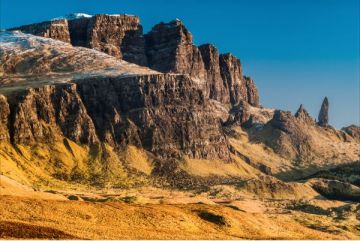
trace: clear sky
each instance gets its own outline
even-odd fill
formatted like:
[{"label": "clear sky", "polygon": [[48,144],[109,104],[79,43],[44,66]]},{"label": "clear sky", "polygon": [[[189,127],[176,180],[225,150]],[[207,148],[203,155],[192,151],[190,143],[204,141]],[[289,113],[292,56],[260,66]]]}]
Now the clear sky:
[{"label": "clear sky", "polygon": [[192,33],[196,44],[213,43],[222,52],[231,52],[241,59],[245,75],[253,76],[258,86],[262,105],[295,112],[301,102],[313,117],[317,117],[324,96],[328,96],[330,104],[330,123],[338,128],[351,124],[359,124],[360,120],[359,106],[360,98],[360,69],[359,31],[360,0],[220,0],[59,0],[1,0],[1,28],[6,28],[46,20],[74,12],[82,12],[91,14],[102,13],[126,13],[140,16],[145,33],[155,24],[161,21],[169,21],[175,18],[181,19]]}]

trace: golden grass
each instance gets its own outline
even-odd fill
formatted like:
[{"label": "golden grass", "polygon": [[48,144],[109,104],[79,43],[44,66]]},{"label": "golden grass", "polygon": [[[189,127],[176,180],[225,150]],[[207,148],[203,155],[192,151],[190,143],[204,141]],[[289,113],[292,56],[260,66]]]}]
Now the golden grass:
[{"label": "golden grass", "polygon": [[125,163],[130,167],[145,174],[150,175],[153,169],[151,161],[145,151],[132,145],[128,145],[126,149],[124,155]]},{"label": "golden grass", "polygon": [[224,163],[224,161],[218,160],[193,159],[184,156],[183,162],[180,163],[180,168],[185,171],[191,175],[195,176],[206,177],[214,176],[229,177],[253,178],[256,178],[259,173],[259,171],[253,168],[240,158],[234,155],[232,155],[233,162],[229,163]]},{"label": "golden grass", "polygon": [[37,189],[45,189],[49,188],[58,189],[77,189],[81,188],[85,190],[91,186],[95,187],[116,186],[126,186],[138,181],[136,178],[129,180],[128,175],[122,164],[122,162],[119,157],[111,147],[105,144],[90,148],[87,146],[77,144],[68,139],[64,139],[50,144],[38,143],[32,146],[18,145],[14,146],[7,142],[0,142],[0,174],[5,175],[23,184],[29,185]]},{"label": "golden grass", "polygon": [[41,192],[35,191],[31,188],[27,186],[21,184],[5,176],[1,175],[0,176],[0,195],[5,196],[13,196],[26,197],[36,199],[44,199],[63,200],[67,200],[64,196],[47,192]]},{"label": "golden grass", "polygon": [[251,159],[255,163],[259,163],[264,164],[269,167],[270,167],[272,172],[275,173],[284,171],[289,170],[293,167],[290,161],[281,157],[273,151],[273,150],[262,143],[256,143],[250,142],[249,138],[247,133],[240,128],[242,127],[234,127],[233,130],[237,133],[238,137],[236,138],[229,138],[229,142],[232,147],[237,151]]},{"label": "golden grass", "polygon": [[[83,239],[352,239],[359,238],[359,233],[343,232],[337,234],[316,230],[297,220],[304,219],[314,220],[311,215],[299,213],[296,220],[292,214],[250,213],[233,209],[223,205],[206,205],[202,204],[170,205],[159,204],[135,205],[116,202],[96,203],[77,201],[65,201],[43,200],[0,196],[1,210],[0,221],[21,224],[59,230],[69,236],[73,236]],[[199,213],[203,213],[221,217],[225,225],[221,225],[208,220],[202,219]],[[330,222],[331,218],[321,217],[325,221]]]}]

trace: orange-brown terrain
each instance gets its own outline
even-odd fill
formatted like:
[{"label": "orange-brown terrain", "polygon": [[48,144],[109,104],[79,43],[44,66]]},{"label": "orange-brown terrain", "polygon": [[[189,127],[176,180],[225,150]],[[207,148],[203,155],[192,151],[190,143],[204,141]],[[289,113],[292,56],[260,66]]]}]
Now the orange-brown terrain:
[{"label": "orange-brown terrain", "polygon": [[139,190],[128,190],[118,194],[113,191],[107,191],[112,194],[100,194],[78,193],[68,194],[66,199],[63,194],[54,194],[47,192],[34,192],[7,179],[2,177],[2,193],[8,190],[18,195],[1,195],[1,224],[0,233],[2,238],[82,239],[232,239],[356,239],[360,236],[359,227],[360,223],[355,214],[360,208],[356,205],[338,201],[316,200],[298,202],[294,200],[282,199],[260,199],[244,195],[235,199],[225,197],[219,193],[226,192],[224,187],[216,188],[220,192],[213,196],[209,192],[197,194],[193,192],[185,192],[166,190],[158,190],[154,188],[143,188]]},{"label": "orange-brown terrain", "polygon": [[215,46],[208,44],[197,46],[193,44],[191,34],[180,20],[157,24],[148,34],[143,34],[138,17],[126,15],[99,15],[56,20],[24,26],[0,33],[0,238],[5,239],[360,239],[360,127],[355,125],[338,130],[329,125],[329,100],[325,98],[316,122],[302,106],[294,113],[260,106],[258,90],[253,79],[243,75],[240,60],[231,54],[220,54]]}]

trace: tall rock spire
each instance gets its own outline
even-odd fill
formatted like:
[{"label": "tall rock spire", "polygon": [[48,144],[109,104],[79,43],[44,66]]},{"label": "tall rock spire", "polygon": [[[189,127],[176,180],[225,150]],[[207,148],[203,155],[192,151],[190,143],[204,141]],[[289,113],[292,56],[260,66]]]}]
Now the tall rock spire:
[{"label": "tall rock spire", "polygon": [[329,98],[325,97],[322,104],[319,114],[318,119],[318,124],[321,126],[327,126],[328,124],[329,116],[328,118],[329,104],[328,99]]}]

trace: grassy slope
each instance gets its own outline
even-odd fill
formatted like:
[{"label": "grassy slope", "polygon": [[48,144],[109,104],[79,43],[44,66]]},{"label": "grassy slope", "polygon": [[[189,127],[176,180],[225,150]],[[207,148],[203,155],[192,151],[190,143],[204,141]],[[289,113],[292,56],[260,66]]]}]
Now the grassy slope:
[{"label": "grassy slope", "polygon": [[[309,214],[279,214],[250,213],[220,205],[189,204],[183,205],[172,205],[156,204],[138,205],[109,202],[105,203],[96,203],[76,201],[61,201],[39,200],[14,197],[1,197],[2,208],[0,222],[1,232],[6,233],[16,223],[20,230],[21,226],[34,225],[33,232],[40,227],[53,229],[63,232],[64,236],[73,236],[83,239],[238,239],[243,238],[254,239],[351,239],[359,238],[358,234],[349,232],[335,233],[317,230],[309,227],[311,220],[316,220],[334,225],[328,217],[313,217]],[[31,227],[28,235],[31,236]],[[36,232],[32,238],[37,237]],[[318,228],[322,227],[320,222]]]},{"label": "grassy slope", "polygon": [[146,181],[139,175],[130,177],[127,168],[123,165],[128,165],[142,172],[148,173],[151,167],[145,153],[131,146],[121,155],[117,155],[111,147],[106,145],[91,148],[79,145],[65,138],[63,141],[58,141],[52,144],[37,144],[33,146],[26,146],[18,145],[14,146],[7,142],[0,142],[0,174],[7,176],[21,183],[37,189],[51,188],[58,189],[87,189],[91,186],[98,187],[105,187],[109,185],[120,187],[125,187]]}]

